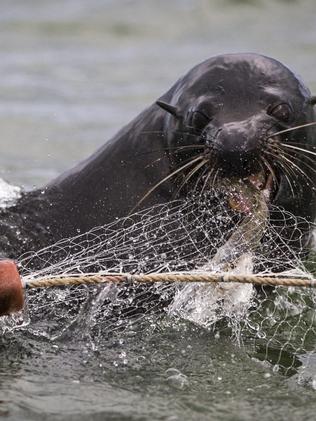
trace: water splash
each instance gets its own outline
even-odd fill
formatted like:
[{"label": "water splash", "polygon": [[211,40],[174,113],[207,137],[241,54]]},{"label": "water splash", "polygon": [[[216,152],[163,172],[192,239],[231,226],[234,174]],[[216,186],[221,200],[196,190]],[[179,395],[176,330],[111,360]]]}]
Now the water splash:
[{"label": "water splash", "polygon": [[0,208],[4,208],[14,203],[21,195],[21,188],[17,186],[12,185],[0,178]]},{"label": "water splash", "polygon": [[[169,306],[167,311],[169,315],[176,316],[186,319],[198,325],[209,328],[219,321],[225,318],[229,320],[241,321],[244,317],[252,304],[252,300],[255,294],[255,288],[250,284],[245,285],[234,283],[227,284],[223,283],[209,285],[201,284],[189,284],[185,286],[180,286],[173,301]],[[233,274],[253,274],[253,269],[252,256],[249,254],[244,254],[239,260],[236,266],[231,272]]]}]

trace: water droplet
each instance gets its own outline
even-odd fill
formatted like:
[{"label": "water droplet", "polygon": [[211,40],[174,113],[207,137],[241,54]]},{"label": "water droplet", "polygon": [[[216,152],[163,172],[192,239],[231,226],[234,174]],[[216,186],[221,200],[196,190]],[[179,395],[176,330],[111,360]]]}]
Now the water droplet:
[{"label": "water droplet", "polygon": [[171,368],[165,371],[168,376],[167,381],[169,385],[177,389],[183,389],[189,386],[189,381],[187,377],[188,376],[186,376],[176,369]]}]

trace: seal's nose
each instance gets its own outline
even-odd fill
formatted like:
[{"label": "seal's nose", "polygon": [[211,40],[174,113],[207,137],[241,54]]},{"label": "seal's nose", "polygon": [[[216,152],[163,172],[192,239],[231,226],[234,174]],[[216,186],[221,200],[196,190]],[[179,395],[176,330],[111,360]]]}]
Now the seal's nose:
[{"label": "seal's nose", "polygon": [[242,175],[256,171],[256,166],[258,165],[259,145],[257,131],[251,121],[245,121],[243,122],[232,122],[224,124],[220,130],[218,130],[215,142],[215,148],[219,165],[225,172],[230,171]]},{"label": "seal's nose", "polygon": [[224,124],[218,132],[216,139],[216,143],[218,148],[224,152],[231,153],[236,153],[241,155],[247,153],[255,151],[258,147],[257,135],[257,131],[251,121],[244,121],[242,122],[233,122]]}]

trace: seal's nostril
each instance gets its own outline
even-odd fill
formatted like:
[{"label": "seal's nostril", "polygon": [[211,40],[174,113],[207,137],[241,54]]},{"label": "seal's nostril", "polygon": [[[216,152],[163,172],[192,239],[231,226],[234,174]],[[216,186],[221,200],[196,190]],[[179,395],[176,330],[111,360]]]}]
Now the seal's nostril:
[{"label": "seal's nostril", "polygon": [[242,161],[245,154],[256,154],[260,144],[258,133],[261,129],[262,123],[255,115],[245,120],[226,123],[219,129],[217,130],[215,142],[219,151],[219,155],[223,155],[224,160],[226,154],[230,155],[234,155]]}]

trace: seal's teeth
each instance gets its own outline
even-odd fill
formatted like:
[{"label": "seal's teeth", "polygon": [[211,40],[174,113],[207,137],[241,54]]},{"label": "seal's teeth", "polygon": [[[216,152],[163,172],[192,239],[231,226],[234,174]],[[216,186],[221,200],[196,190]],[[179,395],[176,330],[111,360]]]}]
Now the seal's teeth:
[{"label": "seal's teeth", "polygon": [[255,174],[253,174],[243,180],[244,182],[248,182],[255,188],[260,191],[264,190],[266,183],[267,178],[263,171],[259,173]]},{"label": "seal's teeth", "polygon": [[264,194],[267,199],[270,199],[271,195],[273,191],[274,184],[274,180],[272,174],[269,174],[266,181],[265,185],[263,189]]}]

